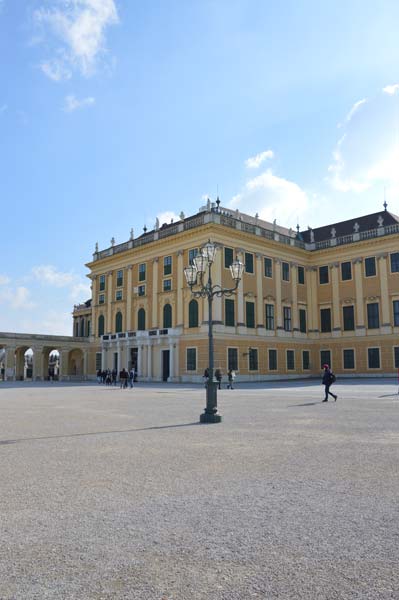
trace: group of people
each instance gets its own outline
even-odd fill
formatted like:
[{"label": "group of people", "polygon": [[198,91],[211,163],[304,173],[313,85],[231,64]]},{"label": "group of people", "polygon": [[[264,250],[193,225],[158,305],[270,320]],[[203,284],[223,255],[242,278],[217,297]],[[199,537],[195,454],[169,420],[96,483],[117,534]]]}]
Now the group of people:
[{"label": "group of people", "polygon": [[[235,371],[233,369],[229,369],[227,375],[228,380],[227,389],[234,389],[233,385],[236,375]],[[215,378],[218,384],[218,388],[220,391],[222,383],[223,374],[220,368],[217,368],[214,373]],[[204,377],[205,387],[207,387],[209,380],[209,370],[210,369],[206,368],[203,377]]]},{"label": "group of people", "polygon": [[[108,386],[112,385],[117,386],[118,382],[118,374],[116,369],[110,370],[111,369],[103,370],[99,369],[97,373],[97,380],[99,384],[104,384]],[[128,372],[124,367],[119,373],[119,384],[121,389],[129,387],[133,388],[136,375],[134,367],[132,367]]]}]

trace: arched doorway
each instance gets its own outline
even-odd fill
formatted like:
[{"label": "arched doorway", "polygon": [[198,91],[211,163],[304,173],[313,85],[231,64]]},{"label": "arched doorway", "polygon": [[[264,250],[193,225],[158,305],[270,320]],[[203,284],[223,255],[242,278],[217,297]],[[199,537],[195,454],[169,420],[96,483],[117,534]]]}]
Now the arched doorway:
[{"label": "arched doorway", "polygon": [[21,346],[16,348],[15,353],[15,377],[17,381],[25,380],[28,379],[33,380],[33,367],[34,353],[32,348],[27,346]]},{"label": "arched doorway", "polygon": [[55,381],[59,379],[60,369],[60,353],[58,349],[49,347],[43,347],[43,380]]}]

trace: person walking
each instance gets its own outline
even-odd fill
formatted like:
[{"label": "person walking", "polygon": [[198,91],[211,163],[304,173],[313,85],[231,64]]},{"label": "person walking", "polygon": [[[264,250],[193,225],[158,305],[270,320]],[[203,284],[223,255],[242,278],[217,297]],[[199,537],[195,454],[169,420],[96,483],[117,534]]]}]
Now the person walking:
[{"label": "person walking", "polygon": [[236,374],[235,376],[235,371],[231,369],[229,369],[228,372],[228,382],[227,389],[234,389],[233,386],[234,381]]},{"label": "person walking", "polygon": [[120,370],[119,376],[120,382],[120,388],[127,388],[127,383],[129,375],[127,371],[126,371],[124,367],[121,372]]},{"label": "person walking", "polygon": [[223,375],[221,369],[219,368],[217,368],[215,372],[215,376],[218,383],[218,389],[221,390],[221,386],[222,380]]},{"label": "person walking", "polygon": [[333,394],[330,390],[330,386],[334,383],[336,378],[331,369],[330,369],[328,364],[324,364],[323,367],[324,371],[322,379],[322,383],[325,387],[325,397],[323,401],[323,402],[327,402],[328,400],[328,395],[330,395],[334,398],[335,402],[337,399],[337,395]]},{"label": "person walking", "polygon": [[209,368],[206,368],[204,371],[203,380],[204,378],[204,386],[206,389],[208,384],[209,378]]},{"label": "person walking", "polygon": [[132,367],[129,372],[129,380],[130,388],[133,388],[134,386],[135,369]]}]

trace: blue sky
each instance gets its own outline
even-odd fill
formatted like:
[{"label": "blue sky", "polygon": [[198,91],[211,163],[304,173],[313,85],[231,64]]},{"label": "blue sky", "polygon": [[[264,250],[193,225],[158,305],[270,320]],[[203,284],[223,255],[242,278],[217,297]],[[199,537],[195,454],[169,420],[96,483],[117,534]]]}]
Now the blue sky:
[{"label": "blue sky", "polygon": [[84,263],[90,260],[96,241],[101,249],[109,246],[111,237],[118,243],[128,239],[131,227],[140,236],[144,225],[151,229],[158,215],[162,223],[183,211],[188,215],[196,212],[208,196],[215,200],[218,189],[223,205],[234,207],[289,227],[312,227],[382,209],[385,191],[390,210],[399,215],[399,45],[398,41],[399,3],[395,1],[346,0],[273,2],[268,0],[154,0],[148,3],[133,0],[0,0],[0,124],[1,204],[0,331],[71,334],[71,307],[90,296]]}]

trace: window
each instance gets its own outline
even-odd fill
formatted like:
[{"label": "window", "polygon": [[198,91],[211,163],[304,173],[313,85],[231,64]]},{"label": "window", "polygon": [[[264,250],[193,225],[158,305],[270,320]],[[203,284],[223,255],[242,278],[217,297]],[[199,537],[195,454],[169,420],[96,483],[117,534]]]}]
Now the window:
[{"label": "window", "polygon": [[100,315],[98,319],[98,336],[100,336],[104,335],[105,325],[105,320],[103,315]]},{"label": "window", "polygon": [[140,264],[139,265],[139,269],[138,271],[139,275],[139,281],[145,281],[146,279],[146,264],[144,263]]},{"label": "window", "polygon": [[105,289],[105,274],[101,275],[100,274],[99,281],[99,291],[104,291]]},{"label": "window", "polygon": [[343,309],[343,327],[344,331],[352,331],[355,329],[354,314],[354,306],[350,305],[352,306],[344,306]]},{"label": "window", "polygon": [[394,326],[399,326],[399,300],[394,300],[393,303],[393,318]]},{"label": "window", "polygon": [[233,255],[233,249],[231,248],[225,247],[224,250],[224,266],[225,268],[229,268],[231,264],[232,264],[234,260]]},{"label": "window", "polygon": [[302,353],[302,366],[303,370],[309,370],[310,368],[310,352],[307,350],[303,350]]},{"label": "window", "polygon": [[89,319],[87,322],[87,337],[90,337],[91,335],[91,322]]},{"label": "window", "polygon": [[324,368],[323,367],[324,364],[328,364],[331,368],[331,354],[330,350],[324,350],[320,351],[320,368]]},{"label": "window", "polygon": [[287,370],[294,370],[295,368],[295,355],[294,350],[287,350],[286,354],[286,358]]},{"label": "window", "polygon": [[118,311],[115,317],[115,332],[117,333],[122,332],[122,313]]},{"label": "window", "polygon": [[237,348],[228,348],[228,370],[232,369],[234,371],[238,370],[238,352]]},{"label": "window", "polygon": [[379,304],[377,303],[370,303],[368,304],[367,305],[367,316],[368,328],[370,329],[374,329],[379,328]]},{"label": "window", "polygon": [[85,331],[85,321],[83,318],[80,322],[80,337],[84,337]]},{"label": "window", "polygon": [[249,328],[254,328],[255,326],[255,306],[254,302],[246,302],[246,326]]},{"label": "window", "polygon": [[79,336],[79,324],[77,320],[75,323],[75,331],[74,336],[77,337]]},{"label": "window", "polygon": [[319,267],[319,283],[322,284],[328,284],[329,282],[329,271],[328,266],[323,266]]},{"label": "window", "polygon": [[141,285],[139,286],[138,287],[138,296],[145,296],[145,285]]},{"label": "window", "polygon": [[284,305],[283,310],[284,330],[287,331],[291,331],[291,308]]},{"label": "window", "polygon": [[305,284],[305,271],[303,266],[298,266],[297,270],[298,276],[298,283],[301,284]]},{"label": "window", "polygon": [[353,369],[355,368],[354,355],[354,350],[352,349],[344,349],[343,352],[343,368],[346,369]]},{"label": "window", "polygon": [[123,297],[123,291],[121,290],[117,290],[116,293],[116,297],[115,295],[116,301],[121,301]]},{"label": "window", "polygon": [[375,257],[369,257],[365,259],[365,276],[368,277],[375,276],[376,274],[376,262]]},{"label": "window", "polygon": [[165,304],[163,308],[163,329],[167,329],[172,327],[172,308],[170,304]]},{"label": "window", "polygon": [[101,370],[102,362],[102,354],[101,352],[97,352],[95,358],[95,365],[96,371],[97,371]]},{"label": "window", "polygon": [[198,304],[197,300],[193,299],[192,299],[189,304],[189,328],[198,327]]},{"label": "window", "polygon": [[253,348],[250,348],[248,358],[249,356],[249,370],[252,371],[257,371],[258,369],[258,350]]},{"label": "window", "polygon": [[187,371],[195,371],[197,367],[196,366],[196,348],[187,348],[186,353],[186,359]]},{"label": "window", "polygon": [[390,254],[390,259],[391,271],[392,273],[397,272],[399,272],[399,252],[394,253]]},{"label": "window", "polygon": [[123,286],[123,270],[119,270],[118,269],[117,274],[116,286],[119,287]]},{"label": "window", "polygon": [[273,349],[269,349],[268,352],[268,356],[269,370],[277,370],[277,350]]},{"label": "window", "polygon": [[282,265],[282,280],[288,282],[290,279],[290,268],[289,263],[283,262]]},{"label": "window", "polygon": [[198,254],[199,253],[198,248],[193,248],[195,249],[190,249],[189,252],[188,257],[189,261],[189,265],[193,265],[194,259]]},{"label": "window", "polygon": [[399,369],[399,346],[395,347],[394,348],[394,366]]},{"label": "window", "polygon": [[274,315],[274,305],[272,304],[267,304],[265,305],[266,325],[266,329],[269,330],[274,330],[275,328]]},{"label": "window", "polygon": [[341,263],[341,277],[342,281],[349,280],[353,279],[352,278],[352,270],[351,266],[352,266],[350,261],[345,262]]},{"label": "window", "polygon": [[164,275],[170,275],[172,272],[172,258],[171,256],[167,256],[165,257],[164,258]]},{"label": "window", "polygon": [[233,299],[225,299],[225,325],[228,326],[235,326],[235,304]]},{"label": "window", "polygon": [[104,294],[100,294],[99,297],[99,304],[104,304],[105,302],[105,296]]},{"label": "window", "polygon": [[144,308],[140,308],[138,311],[138,324],[137,329],[140,330],[145,330],[146,322],[146,317]]},{"label": "window", "polygon": [[172,287],[172,280],[170,279],[166,279],[164,280],[163,281],[163,291],[170,291]]},{"label": "window", "polygon": [[325,309],[320,309],[320,314],[321,332],[331,332],[331,311],[330,307]]},{"label": "window", "polygon": [[247,253],[246,251],[245,256],[245,271],[248,273],[254,273],[254,267],[253,254],[251,253]]},{"label": "window", "polygon": [[264,258],[264,273],[265,277],[267,277],[272,278],[273,274],[272,269],[272,259],[270,258]]},{"label": "window", "polygon": [[368,348],[368,368],[373,369],[379,369],[380,367],[380,349],[378,348]]},{"label": "window", "polygon": [[299,309],[299,326],[300,332],[305,333],[306,333],[307,329],[306,316],[306,310],[304,309]]}]

